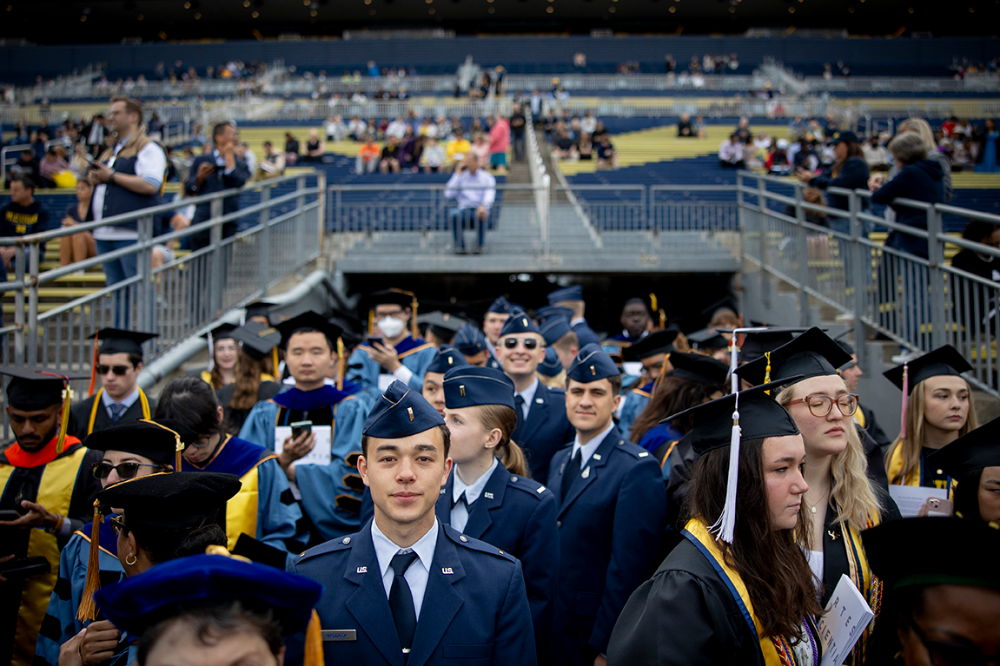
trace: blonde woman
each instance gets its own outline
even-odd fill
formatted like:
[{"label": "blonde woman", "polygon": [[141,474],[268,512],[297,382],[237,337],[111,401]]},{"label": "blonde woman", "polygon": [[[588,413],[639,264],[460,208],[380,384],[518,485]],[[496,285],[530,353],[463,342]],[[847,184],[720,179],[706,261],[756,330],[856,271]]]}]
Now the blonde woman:
[{"label": "blonde woman", "polygon": [[[951,166],[947,157],[939,151],[933,132],[927,121],[921,118],[909,118],[900,123],[897,135],[908,133],[914,133],[918,135],[927,150],[926,158],[934,161],[940,165],[944,174],[944,186],[945,202],[951,201],[953,192],[952,183]],[[897,165],[890,171],[888,179],[893,178],[900,169]]]},{"label": "blonde woman", "polygon": [[885,376],[903,391],[902,427],[900,435],[891,446],[886,457],[886,465],[890,484],[944,489],[951,487],[951,480],[945,471],[925,462],[926,457],[978,427],[973,397],[969,384],[961,375],[973,368],[953,346],[945,345],[914,360],[885,372]]},{"label": "blonde woman", "polygon": [[[791,415],[804,438],[806,457],[804,476],[809,488],[802,499],[813,519],[805,538],[807,559],[815,577],[820,604],[825,607],[842,575],[847,575],[865,597],[870,607],[878,609],[881,602],[881,586],[872,576],[860,537],[862,531],[887,520],[900,518],[898,510],[886,491],[870,478],[865,448],[852,418],[858,407],[858,397],[850,393],[836,369],[852,358],[819,329],[813,328],[791,342],[742,367],[737,374],[755,384],[803,377],[779,392],[775,398]],[[847,664],[863,664],[868,633],[874,628],[874,621],[852,652]]]}]

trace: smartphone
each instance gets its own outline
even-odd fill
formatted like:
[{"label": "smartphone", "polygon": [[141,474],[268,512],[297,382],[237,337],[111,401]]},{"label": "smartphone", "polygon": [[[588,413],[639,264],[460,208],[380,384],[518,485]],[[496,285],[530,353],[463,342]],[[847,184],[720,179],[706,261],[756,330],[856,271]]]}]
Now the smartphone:
[{"label": "smartphone", "polygon": [[929,498],[926,502],[927,512],[927,516],[949,517],[953,515],[954,511],[954,504],[951,500],[936,498]]},{"label": "smartphone", "polygon": [[294,440],[299,438],[303,433],[307,434],[311,433],[311,429],[313,424],[311,421],[301,421],[299,422],[291,423],[291,435]]},{"label": "smartphone", "polygon": [[0,521],[12,521],[17,519],[21,517],[20,513],[14,510],[0,510]]},{"label": "smartphone", "polygon": [[368,344],[371,346],[377,343],[382,346],[384,346],[384,342],[382,337],[369,337],[367,340]]},{"label": "smartphone", "polygon": [[0,575],[10,580],[22,580],[29,577],[47,574],[52,570],[49,563],[45,557],[36,556],[27,558],[16,558],[0,564]]}]

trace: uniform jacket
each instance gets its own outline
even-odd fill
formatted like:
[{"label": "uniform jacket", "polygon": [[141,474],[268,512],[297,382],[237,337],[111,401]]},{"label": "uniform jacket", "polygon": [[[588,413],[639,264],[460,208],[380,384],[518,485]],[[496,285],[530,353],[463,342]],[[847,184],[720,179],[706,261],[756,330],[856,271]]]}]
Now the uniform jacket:
[{"label": "uniform jacket", "polygon": [[[625,440],[617,428],[613,428],[598,447],[561,501],[557,524],[560,531],[560,572],[552,644],[553,663],[590,666],[597,654],[606,652],[613,627],[629,596],[655,570],[666,513],[665,489],[658,463],[648,452]],[[552,458],[550,481],[551,488],[561,489],[563,475],[573,447],[567,445]]]},{"label": "uniform jacket", "polygon": [[545,484],[549,476],[550,462],[554,454],[567,442],[573,439],[575,432],[566,415],[565,400],[565,390],[547,387],[539,381],[533,402],[530,406],[527,419],[512,432],[511,439],[524,449],[533,479]]},{"label": "uniform jacket", "polygon": [[460,664],[464,666],[483,666],[504,664],[533,666],[536,662],[532,623],[519,561],[495,547],[463,535],[440,523],[436,548],[412,649],[405,663],[380,573],[369,521],[357,534],[329,542],[303,553],[288,569],[322,583],[326,589],[316,609],[324,632],[357,633],[346,640],[324,640],[325,663],[376,666],[423,666],[431,664]]}]

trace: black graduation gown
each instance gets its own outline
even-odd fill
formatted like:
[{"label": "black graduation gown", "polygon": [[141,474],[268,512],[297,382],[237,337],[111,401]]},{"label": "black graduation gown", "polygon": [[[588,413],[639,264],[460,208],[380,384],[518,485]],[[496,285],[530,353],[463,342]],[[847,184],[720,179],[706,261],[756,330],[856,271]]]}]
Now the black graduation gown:
[{"label": "black graduation gown", "polygon": [[650,580],[644,583],[633,593],[619,617],[611,637],[607,653],[609,666],[763,666],[764,661],[756,634],[750,627],[724,581],[694,544],[684,538],[663,562]]},{"label": "black graduation gown", "polygon": [[876,420],[875,412],[863,405],[858,405],[863,414],[865,421],[865,430],[880,447],[883,454],[887,451],[892,442],[886,435]]},{"label": "black graduation gown", "polygon": [[[89,422],[94,403],[98,399],[99,393],[71,406],[71,418],[68,432],[84,441],[89,434],[88,429]],[[135,401],[125,412],[119,420],[119,424],[134,422],[144,418],[141,399]],[[95,417],[93,432],[112,427],[113,424],[107,410],[103,405],[99,405]],[[150,416],[156,411],[156,400],[147,395]]]},{"label": "black graduation gown", "polygon": [[[229,406],[235,390],[235,383],[230,383],[217,390],[217,397],[224,410],[224,421],[228,432],[239,433],[250,411],[250,410],[239,410]],[[279,394],[284,387],[281,383],[270,381],[261,381],[258,387],[257,396],[257,402],[268,400]]]}]

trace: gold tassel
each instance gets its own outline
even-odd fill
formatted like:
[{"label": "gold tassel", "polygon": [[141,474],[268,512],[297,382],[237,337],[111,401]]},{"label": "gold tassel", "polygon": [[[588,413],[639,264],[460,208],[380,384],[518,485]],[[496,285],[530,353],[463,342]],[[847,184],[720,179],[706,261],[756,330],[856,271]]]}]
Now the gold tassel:
[{"label": "gold tassel", "polygon": [[90,540],[90,548],[85,586],[76,618],[81,621],[96,620],[97,610],[93,594],[100,588],[99,555],[99,529],[102,518],[100,511],[100,501],[94,500],[94,512]]},{"label": "gold tassel", "polygon": [[93,396],[96,382],[98,359],[98,347],[99,343],[95,334],[92,358],[92,369],[88,391],[88,397]]},{"label": "gold tassel", "polygon": [[368,320],[368,337],[374,337],[375,332],[374,317],[374,310],[370,310]]},{"label": "gold tassel", "polygon": [[70,417],[70,409],[72,396],[72,392],[67,381],[64,387],[62,394],[63,402],[61,413],[61,422],[57,441],[56,454],[59,455],[63,454],[65,439],[67,434]]},{"label": "gold tassel", "polygon": [[651,309],[654,313],[659,311],[658,305],[658,301],[657,296],[653,293],[649,294]]},{"label": "gold tassel", "polygon": [[337,342],[338,366],[338,371],[337,388],[339,391],[343,391],[343,386],[345,370],[345,347],[342,338],[338,337]]},{"label": "gold tassel", "polygon": [[411,305],[411,334],[414,339],[418,339],[418,326],[417,322],[418,306],[418,302],[414,294],[411,293],[412,298]]},{"label": "gold tassel", "polygon": [[660,331],[666,329],[667,317],[664,310],[660,308],[659,313],[659,324]]},{"label": "gold tassel", "polygon": [[313,608],[311,615],[306,631],[304,653],[304,666],[324,666],[324,660],[322,634],[320,620],[317,612]]},{"label": "gold tassel", "polygon": [[280,383],[282,379],[278,376],[279,360],[279,353],[276,345],[272,350],[272,366],[271,374],[276,382]]},{"label": "gold tassel", "polygon": [[[141,422],[152,424],[172,434],[175,439],[175,466],[174,471],[181,471],[182,461],[182,453],[185,448],[185,445],[182,441],[179,433],[156,422],[148,419],[140,419]],[[137,479],[141,477],[133,477]]]},{"label": "gold tassel", "polygon": [[[764,384],[770,383],[771,363],[771,352],[765,352],[766,365],[765,369]],[[766,395],[770,395],[770,391],[765,391]]]}]

